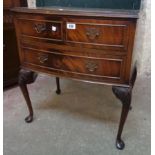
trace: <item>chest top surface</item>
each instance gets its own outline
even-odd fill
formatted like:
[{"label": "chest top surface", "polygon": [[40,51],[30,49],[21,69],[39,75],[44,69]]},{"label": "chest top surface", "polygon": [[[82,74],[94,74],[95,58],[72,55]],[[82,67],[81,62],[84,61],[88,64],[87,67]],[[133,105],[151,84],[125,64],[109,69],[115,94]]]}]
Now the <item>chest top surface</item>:
[{"label": "chest top surface", "polygon": [[115,9],[108,9],[90,8],[83,8],[65,7],[52,6],[50,7],[39,7],[33,8],[21,7],[17,7],[12,9],[13,12],[22,13],[33,13],[55,15],[62,15],[85,16],[102,17],[108,17],[125,18],[138,18],[139,11],[137,10],[133,10]]}]

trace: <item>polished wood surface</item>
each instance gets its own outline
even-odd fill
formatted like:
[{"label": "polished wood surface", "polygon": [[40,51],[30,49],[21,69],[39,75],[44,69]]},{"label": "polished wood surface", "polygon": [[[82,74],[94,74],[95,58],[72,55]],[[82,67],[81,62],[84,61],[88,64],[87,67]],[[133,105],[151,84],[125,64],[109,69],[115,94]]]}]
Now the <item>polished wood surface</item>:
[{"label": "polished wood surface", "polygon": [[27,70],[21,69],[19,73],[19,78],[18,83],[25,99],[26,101],[29,112],[29,114],[25,119],[26,122],[29,123],[33,121],[33,110],[31,102],[29,95],[28,89],[27,88],[27,84],[29,84],[33,83],[36,79],[38,75],[37,74],[37,73]]},{"label": "polished wood surface", "polygon": [[15,7],[19,7],[20,5],[20,0],[12,1],[14,0],[4,0],[3,3],[4,10],[5,9],[9,8],[8,9]]},{"label": "polished wood surface", "polygon": [[19,57],[18,52],[17,42],[14,25],[13,22],[13,13],[9,10],[14,7],[24,6],[24,0],[14,0],[16,1],[10,0],[4,0],[3,3],[3,71],[4,69],[3,76],[3,86],[5,87],[10,86],[14,84],[17,84],[18,80],[18,74],[20,67]]},{"label": "polished wood surface", "polygon": [[[68,9],[62,10],[54,8],[38,8],[34,9],[20,8],[13,9],[14,15],[14,21],[16,29],[20,59],[22,69],[19,77],[23,77],[22,79],[28,79],[30,75],[35,75],[35,72],[45,73],[56,76],[57,92],[55,93],[60,94],[61,90],[60,89],[59,77],[64,77],[82,81],[107,85],[113,85],[113,91],[117,98],[123,102],[122,111],[118,133],[116,140],[116,147],[119,149],[123,149],[125,145],[121,138],[122,131],[131,105],[132,90],[136,77],[137,69],[131,67],[134,38],[138,15],[136,11],[124,11],[117,10],[113,11],[95,10],[66,10]],[[33,119],[33,111],[26,86],[26,84],[29,84],[29,80],[21,82],[21,78],[18,79],[29,109],[29,116],[25,119],[30,123]]]},{"label": "polished wood surface", "polygon": [[117,48],[117,47],[121,48],[125,48],[127,44],[128,37],[127,32],[128,34],[128,24],[130,24],[126,21],[122,21],[116,20],[117,21],[107,20],[99,20],[89,19],[91,20],[85,19],[78,19],[66,18],[67,24],[70,23],[74,23],[76,24],[76,28],[75,30],[71,30],[67,29],[66,36],[66,41],[69,42],[85,44],[94,45],[109,47]]},{"label": "polished wood surface", "polygon": [[131,10],[115,9],[98,9],[80,8],[62,7],[38,7],[34,8],[20,7],[17,7],[12,9],[12,11],[19,13],[28,13],[32,14],[36,13],[37,14],[52,15],[56,15],[71,16],[69,15],[80,17],[80,16],[87,17],[105,17],[120,18],[124,18],[133,19],[133,18],[137,19],[139,11],[137,10]]},{"label": "polished wood surface", "polygon": [[4,0],[3,3],[3,27],[4,25],[3,34],[3,67],[4,71],[3,74],[4,82],[3,80],[4,87],[9,86],[13,84],[17,83],[18,79],[19,63],[19,58],[17,49],[17,45],[15,31],[13,23],[13,17],[12,13],[9,9],[16,6],[20,6],[20,2],[19,0],[15,1],[11,0]]},{"label": "polished wood surface", "polygon": [[123,78],[122,76],[123,68],[123,58],[119,57],[112,57],[114,58],[108,57],[102,57],[104,58],[96,57],[90,57],[81,55],[81,56],[72,55],[66,54],[62,54],[52,51],[39,51],[35,49],[24,48],[23,50],[24,54],[24,64],[22,65],[29,67],[33,67],[39,70],[39,69],[43,69],[58,73],[63,76],[65,74],[70,74],[80,79],[82,77],[87,80],[91,79],[94,81],[104,81],[104,79],[111,80],[111,79],[119,81]]},{"label": "polished wood surface", "polygon": [[17,47],[15,31],[14,30],[9,28],[10,29],[5,29],[3,33],[3,67],[4,71],[3,74],[4,82],[3,80],[4,87],[9,86],[13,84],[17,83],[18,79],[19,65],[19,56],[17,51]]},{"label": "polished wood surface", "polygon": [[[97,83],[104,82],[110,84],[120,84],[128,86],[131,73],[131,63],[133,43],[136,24],[136,19],[126,18],[114,17],[104,18],[104,14],[100,14],[100,17],[78,17],[71,14],[70,16],[65,16],[60,14],[59,16],[52,15],[53,10],[49,11],[49,15],[45,14],[41,15],[40,10],[34,9],[34,13],[32,15],[32,10],[27,9],[27,13],[25,13],[25,7],[22,11],[18,8],[14,9],[15,21],[17,35],[20,43],[19,44],[20,58],[23,67],[39,71],[71,78],[92,81]],[[73,29],[68,29],[67,26],[69,24],[75,24],[77,28]],[[39,56],[42,57],[47,57],[45,63],[40,63]],[[95,69],[88,69],[87,64],[90,66],[96,65]],[[35,13],[38,11],[40,13]],[[19,13],[15,12],[19,11]]]},{"label": "polished wood surface", "polygon": [[[54,21],[42,21],[36,18],[36,20],[31,20],[31,18],[29,19],[21,19],[19,20],[19,24],[22,35],[29,36],[45,38],[49,39],[53,39],[62,40],[62,22]],[[52,31],[52,27],[57,29],[55,30],[57,31]]]},{"label": "polished wood surface", "polygon": [[133,70],[132,75],[130,81],[130,86],[129,88],[123,87],[114,86],[113,85],[112,90],[115,95],[122,103],[122,109],[120,121],[119,127],[116,140],[116,147],[121,150],[124,149],[125,145],[125,144],[121,137],[125,122],[127,118],[129,111],[130,110],[132,109],[131,105],[132,95],[132,91],[137,75],[137,70],[136,65]]}]

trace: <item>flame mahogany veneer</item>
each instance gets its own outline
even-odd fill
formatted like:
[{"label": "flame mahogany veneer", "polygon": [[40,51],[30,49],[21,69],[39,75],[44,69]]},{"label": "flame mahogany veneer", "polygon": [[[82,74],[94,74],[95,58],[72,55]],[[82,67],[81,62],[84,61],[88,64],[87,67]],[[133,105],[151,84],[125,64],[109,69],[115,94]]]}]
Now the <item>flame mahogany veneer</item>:
[{"label": "flame mahogany veneer", "polygon": [[19,76],[19,84],[26,100],[30,112],[28,117],[25,118],[26,122],[31,122],[33,119],[33,110],[26,85],[34,82],[37,76],[37,72],[45,73],[56,76],[57,90],[57,94],[60,94],[61,90],[60,91],[59,77],[63,77],[100,84],[112,85],[112,89],[117,98],[122,102],[122,111],[119,128],[116,141],[116,145],[118,149],[123,149],[125,145],[121,138],[123,127],[129,111],[131,102],[132,90],[136,77],[137,71],[136,67],[132,65],[132,56],[136,23],[138,16],[138,11],[112,10],[95,10],[87,9],[83,10],[75,9],[70,10],[67,8],[36,8],[32,9],[24,8],[13,8],[14,16],[14,21],[16,29],[16,33],[18,40],[18,44],[21,66],[21,70]]}]

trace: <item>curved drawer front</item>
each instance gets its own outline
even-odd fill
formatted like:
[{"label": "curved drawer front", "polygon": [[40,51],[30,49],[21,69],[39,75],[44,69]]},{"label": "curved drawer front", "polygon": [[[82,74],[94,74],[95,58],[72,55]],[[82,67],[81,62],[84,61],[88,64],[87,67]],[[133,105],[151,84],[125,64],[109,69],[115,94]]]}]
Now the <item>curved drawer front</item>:
[{"label": "curved drawer front", "polygon": [[41,20],[37,19],[39,20],[31,19],[24,19],[20,18],[22,19],[18,19],[19,26],[21,34],[22,35],[24,35],[28,37],[35,37],[39,39],[56,40],[61,40],[63,39],[62,32],[62,22],[56,21]]},{"label": "curved drawer front", "polygon": [[104,21],[101,20],[99,24],[99,21],[90,21],[90,23],[85,23],[73,21],[71,22],[67,22],[66,25],[66,41],[69,42],[78,44],[91,45],[102,47],[111,48],[127,49],[128,39],[128,25],[126,24],[114,22]]},{"label": "curved drawer front", "polygon": [[75,73],[73,74],[78,74],[90,76],[107,78],[108,79],[114,79],[119,80],[122,78],[123,66],[124,61],[123,58],[109,58],[107,57],[103,58],[99,58],[80,56],[68,55],[52,52],[38,51],[34,49],[23,49],[24,55],[24,63],[28,64],[35,65],[42,67],[48,67],[49,69],[62,71],[65,72],[65,71]]}]

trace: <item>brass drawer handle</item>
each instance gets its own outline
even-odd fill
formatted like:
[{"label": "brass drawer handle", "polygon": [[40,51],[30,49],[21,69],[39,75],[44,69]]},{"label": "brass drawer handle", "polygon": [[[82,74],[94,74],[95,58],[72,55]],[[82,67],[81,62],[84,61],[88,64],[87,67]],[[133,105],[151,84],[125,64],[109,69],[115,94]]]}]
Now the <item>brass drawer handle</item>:
[{"label": "brass drawer handle", "polygon": [[41,33],[45,31],[46,29],[46,25],[44,24],[34,24],[34,29],[35,29],[37,33]]},{"label": "brass drawer handle", "polygon": [[47,62],[48,58],[48,55],[46,54],[39,54],[38,58],[39,62],[43,64],[43,63]]},{"label": "brass drawer handle", "polygon": [[98,64],[96,62],[92,61],[88,61],[87,63],[86,61],[86,69],[90,72],[95,72],[98,67]]},{"label": "brass drawer handle", "polygon": [[99,30],[95,28],[86,28],[86,35],[87,35],[89,39],[93,40],[97,38],[95,37],[98,37],[100,34]]}]

